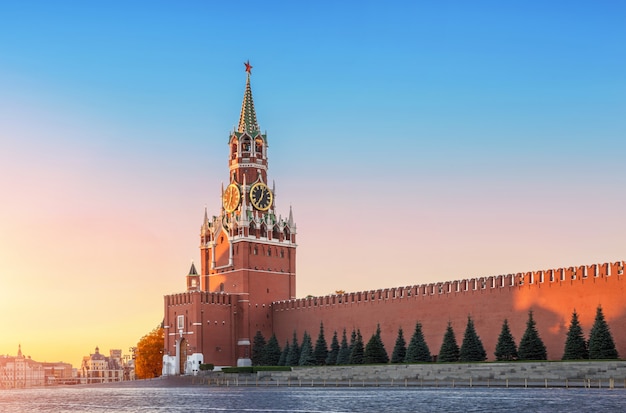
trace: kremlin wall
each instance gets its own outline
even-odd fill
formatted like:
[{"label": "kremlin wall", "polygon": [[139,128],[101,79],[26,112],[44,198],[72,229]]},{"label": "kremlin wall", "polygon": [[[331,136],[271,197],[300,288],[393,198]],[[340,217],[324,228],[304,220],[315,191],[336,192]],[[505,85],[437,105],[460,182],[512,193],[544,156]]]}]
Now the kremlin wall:
[{"label": "kremlin wall", "polygon": [[619,262],[486,277],[326,296],[276,302],[272,304],[274,329],[281,346],[297,331],[300,338],[305,330],[315,338],[319,329],[319,323],[323,321],[327,342],[336,330],[340,338],[344,327],[350,335],[352,329],[360,329],[366,343],[380,324],[382,338],[389,355],[393,349],[399,326],[403,329],[406,339],[410,338],[417,321],[421,323],[425,339],[433,356],[439,352],[448,321],[452,326],[460,346],[469,315],[473,318],[476,330],[482,341],[489,360],[494,360],[494,352],[503,321],[507,318],[512,333],[518,344],[524,332],[528,318],[528,311],[532,310],[541,337],[547,348],[548,360],[561,360],[572,311],[576,310],[587,337],[593,323],[597,306],[601,305],[620,355],[626,355],[626,283],[624,279],[625,261]]},{"label": "kremlin wall", "polygon": [[460,346],[468,317],[472,318],[490,360],[494,360],[494,351],[503,322],[506,318],[517,344],[525,331],[528,314],[532,309],[538,331],[547,348],[548,360],[561,359],[571,315],[575,309],[587,338],[593,323],[597,307],[601,305],[620,355],[626,356],[626,294],[623,261],[409,286],[296,299],[296,226],[292,209],[283,217],[276,209],[274,185],[269,186],[267,134],[261,133],[256,117],[250,83],[252,65],[246,62],[247,79],[238,127],[230,133],[228,140],[228,184],[222,186],[222,209],[211,218],[206,210],[200,229],[201,274],[193,264],[186,278],[186,292],[164,296],[164,342],[163,375],[194,373],[202,362],[221,366],[247,366],[251,364],[251,340],[259,330],[267,340],[274,333],[282,346],[292,339],[295,330],[300,344],[305,330],[315,339],[322,322],[329,344],[335,330],[340,338],[344,328],[349,336],[353,329],[359,329],[366,343],[379,325],[387,353],[391,353],[400,327],[408,341],[414,330],[416,322],[420,322],[431,354],[437,356],[448,322],[452,325]]}]

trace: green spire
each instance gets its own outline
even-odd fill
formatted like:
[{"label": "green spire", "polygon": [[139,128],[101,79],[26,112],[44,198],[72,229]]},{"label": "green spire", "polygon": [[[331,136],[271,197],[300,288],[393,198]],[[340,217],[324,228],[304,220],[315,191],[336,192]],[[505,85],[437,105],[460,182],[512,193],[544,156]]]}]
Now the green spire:
[{"label": "green spire", "polygon": [[250,133],[254,136],[255,132],[259,133],[259,127],[257,121],[250,84],[250,79],[252,66],[250,66],[249,61],[244,63],[246,67],[247,77],[246,87],[244,95],[238,128],[238,132],[242,133],[246,132]]}]

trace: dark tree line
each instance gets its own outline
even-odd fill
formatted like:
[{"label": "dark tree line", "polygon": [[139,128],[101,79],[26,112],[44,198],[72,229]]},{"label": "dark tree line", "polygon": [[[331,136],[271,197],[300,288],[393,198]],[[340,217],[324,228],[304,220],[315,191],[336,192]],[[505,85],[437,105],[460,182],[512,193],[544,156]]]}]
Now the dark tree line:
[{"label": "dark tree line", "polygon": [[[413,333],[407,345],[402,328],[398,330],[396,341],[390,359],[383,343],[380,326],[365,344],[359,329],[353,329],[349,339],[345,328],[341,334],[341,339],[334,331],[329,347],[326,340],[323,323],[320,323],[319,333],[314,345],[310,334],[305,331],[300,345],[295,330],[291,341],[286,341],[282,350],[274,334],[267,342],[259,330],[254,337],[251,357],[253,365],[303,366],[403,363],[433,362],[433,357],[425,340],[421,323],[417,322]],[[618,355],[609,327],[604,317],[601,307],[598,306],[594,323],[588,341],[586,340],[576,311],[573,312],[564,348],[563,360],[602,359],[617,359]],[[529,312],[525,330],[518,347],[510,330],[508,320],[504,320],[494,353],[497,361],[533,360],[547,360],[546,348],[537,329],[532,310]],[[472,318],[468,317],[462,343],[459,348],[451,323],[448,323],[439,353],[435,359],[439,362],[478,362],[486,360],[487,355]]]}]

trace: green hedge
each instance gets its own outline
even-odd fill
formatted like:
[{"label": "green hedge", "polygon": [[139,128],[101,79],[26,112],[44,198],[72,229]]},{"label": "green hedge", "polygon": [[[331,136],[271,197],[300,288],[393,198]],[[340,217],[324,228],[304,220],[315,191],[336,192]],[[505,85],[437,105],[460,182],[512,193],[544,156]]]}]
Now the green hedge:
[{"label": "green hedge", "polygon": [[214,370],[214,364],[210,364],[209,363],[205,364],[200,364],[199,369],[203,371],[210,371]]}]

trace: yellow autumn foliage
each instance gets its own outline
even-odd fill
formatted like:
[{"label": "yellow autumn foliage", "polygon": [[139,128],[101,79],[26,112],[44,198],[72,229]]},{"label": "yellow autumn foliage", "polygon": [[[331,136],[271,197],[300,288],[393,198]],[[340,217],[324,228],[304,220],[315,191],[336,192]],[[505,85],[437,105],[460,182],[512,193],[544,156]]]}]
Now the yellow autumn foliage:
[{"label": "yellow autumn foliage", "polygon": [[164,341],[164,331],[162,327],[158,326],[149,333],[141,338],[137,344],[135,364],[135,374],[137,379],[145,379],[159,377],[162,371],[162,360]]}]

